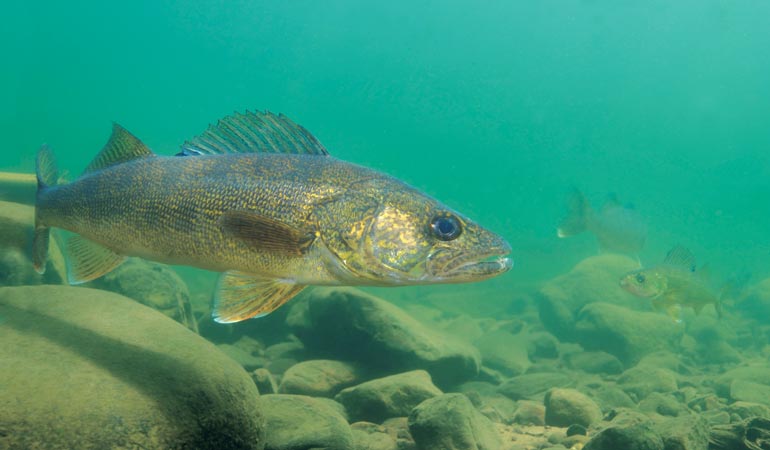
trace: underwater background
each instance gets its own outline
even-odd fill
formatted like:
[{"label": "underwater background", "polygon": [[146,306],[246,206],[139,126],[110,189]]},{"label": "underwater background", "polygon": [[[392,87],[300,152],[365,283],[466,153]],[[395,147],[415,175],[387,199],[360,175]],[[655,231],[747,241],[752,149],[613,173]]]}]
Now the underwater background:
[{"label": "underwater background", "polygon": [[[517,321],[573,346],[576,338],[553,323],[537,324],[549,286],[579,263],[611,255],[588,233],[560,240],[555,231],[566,214],[569,192],[579,188],[597,211],[611,194],[645,219],[646,242],[640,252],[600,263],[620,272],[661,263],[671,247],[684,246],[708,266],[714,290],[735,279],[734,297],[722,307],[737,322],[718,322],[713,309],[704,310],[712,331],[704,334],[719,340],[739,329],[767,329],[770,309],[770,284],[759,293],[761,281],[770,277],[770,50],[770,3],[763,1],[609,1],[603,0],[367,2],[341,0],[268,2],[144,1],[128,2],[9,2],[4,8],[0,48],[4,63],[0,75],[1,172],[33,173],[36,150],[45,142],[53,148],[60,166],[74,179],[94,157],[109,136],[112,120],[121,124],[159,154],[173,155],[182,143],[232,111],[263,110],[283,113],[318,137],[334,157],[388,173],[433,196],[499,234],[511,244],[515,267],[507,274],[479,284],[365,290],[417,315],[429,297],[436,328],[449,319]],[[730,343],[740,355],[726,361],[691,360],[692,374],[723,372],[767,356],[767,335],[762,331]],[[184,279],[193,302],[203,306],[210,298],[217,275],[184,267],[174,268]],[[624,293],[615,282],[596,288],[619,304],[672,321],[662,311],[652,311],[647,300]],[[227,333],[201,328],[203,336],[220,344],[259,329],[257,320]],[[704,337],[690,331],[692,355],[703,355]],[[639,359],[601,348],[619,359],[626,371]],[[678,329],[688,331],[699,318],[689,309]],[[768,397],[758,403],[770,405],[770,386],[747,394]],[[265,326],[280,335],[279,319],[267,319]],[[445,380],[440,387],[449,393],[457,385]],[[680,342],[667,350],[679,355]],[[502,371],[504,379],[522,374]],[[752,306],[739,310],[742,298]],[[264,345],[280,342],[274,335]]]}]

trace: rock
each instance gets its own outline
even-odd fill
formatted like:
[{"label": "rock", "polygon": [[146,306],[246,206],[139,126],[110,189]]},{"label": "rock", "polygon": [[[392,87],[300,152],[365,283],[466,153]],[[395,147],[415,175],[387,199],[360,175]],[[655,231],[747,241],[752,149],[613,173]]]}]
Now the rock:
[{"label": "rock", "polygon": [[555,373],[537,373],[521,375],[511,378],[498,387],[498,392],[514,400],[535,398],[543,396],[550,388],[557,387],[568,387],[574,384],[573,378],[563,373],[553,372]]},{"label": "rock", "polygon": [[646,397],[653,392],[667,393],[675,391],[678,387],[676,377],[674,373],[667,369],[644,366],[639,366],[626,370],[617,380],[619,386],[627,393],[638,401]]},{"label": "rock", "polygon": [[363,421],[380,422],[387,418],[405,416],[416,406],[425,400],[443,394],[432,382],[430,376],[426,371],[418,370],[372,380],[343,390],[334,398],[345,406],[353,421]]},{"label": "rock", "polygon": [[658,422],[654,426],[655,430],[662,438],[666,450],[709,450],[709,424],[703,417],[696,415],[687,415],[681,417],[668,419]]},{"label": "rock", "polygon": [[536,332],[527,334],[527,351],[530,358],[534,360],[543,359],[552,359],[559,357],[558,341],[552,334],[545,332]]},{"label": "rock", "polygon": [[759,403],[765,405],[770,406],[770,386],[741,379],[734,379],[730,385],[730,398],[735,401],[741,401]]},{"label": "rock", "polygon": [[136,258],[130,258],[114,270],[86,285],[87,286],[114,292],[126,296],[163,313],[186,326],[194,331],[198,332],[197,322],[194,317],[187,286],[174,270],[166,265]]},{"label": "rock", "polygon": [[0,448],[145,448],[262,449],[265,442],[265,423],[255,386],[243,369],[211,344],[167,317],[130,299],[108,292],[64,286],[0,288],[0,387],[0,423],[2,427]]},{"label": "rock", "polygon": [[338,450],[357,450],[354,446],[353,434],[345,418],[340,414],[338,409],[323,400],[301,395],[271,394],[260,396],[260,403],[267,419],[267,433],[265,450],[293,450],[317,448],[326,448]]},{"label": "rock", "polygon": [[480,351],[484,365],[500,371],[508,376],[513,376],[523,374],[531,364],[528,356],[526,339],[520,335],[514,335],[505,331],[497,330],[486,334],[473,343],[476,347]]},{"label": "rock", "polygon": [[592,397],[599,405],[603,411],[608,411],[617,408],[634,408],[637,404],[621,389],[614,385],[603,385],[592,392]]},{"label": "rock", "polygon": [[395,437],[397,444],[399,450],[418,450],[409,430],[407,417],[399,417],[385,420],[381,425],[387,430],[388,434]]},{"label": "rock", "polygon": [[597,374],[620,374],[623,370],[623,364],[614,356],[608,353],[600,351],[594,352],[583,352],[570,354],[566,357],[566,361],[569,367],[576,370],[581,370],[588,373]]},{"label": "rock", "polygon": [[27,205],[16,203],[0,201],[0,286],[13,286],[39,284],[60,284],[66,282],[66,267],[63,255],[58,244],[58,240],[54,237],[50,238],[45,274],[41,276],[33,269],[32,262],[29,256],[31,251],[30,245],[34,232],[34,207]]},{"label": "rock", "polygon": [[291,308],[287,322],[309,350],[313,351],[322,357],[330,357],[360,362],[364,366],[383,370],[390,373],[418,369],[428,370],[438,386],[451,386],[478,376],[480,365],[480,355],[474,347],[421,324],[397,307],[386,301],[352,288],[316,288]]},{"label": "rock", "polygon": [[740,401],[736,401],[726,407],[727,412],[741,419],[747,419],[753,417],[759,417],[770,418],[770,408],[766,405],[757,403]]},{"label": "rock", "polygon": [[502,423],[512,423],[517,410],[519,409],[517,403],[505,396],[499,394],[495,394],[490,396],[482,398],[481,406],[478,408],[482,413],[495,422]]},{"label": "rock", "polygon": [[284,373],[279,389],[279,393],[294,394],[299,394],[317,397],[332,397],[342,389],[361,382],[362,370],[352,363],[332,360],[312,360],[301,362],[291,367]]},{"label": "rock", "polygon": [[265,358],[253,355],[244,350],[243,349],[232,344],[219,344],[217,346],[222,352],[230,357],[248,371],[252,371],[256,369],[264,367],[268,362]]},{"label": "rock", "polygon": [[656,392],[652,392],[647,397],[640,401],[639,406],[639,410],[649,414],[674,417],[687,414],[688,410],[685,406],[678,402],[676,398],[669,394],[663,394]]},{"label": "rock", "polygon": [[394,437],[389,434],[388,429],[383,426],[367,422],[357,422],[350,425],[353,433],[354,448],[357,450],[398,450],[398,445]]},{"label": "rock", "polygon": [[264,356],[271,360],[286,359],[302,359],[305,355],[305,347],[303,343],[296,340],[281,342],[267,347],[264,352]]},{"label": "rock", "polygon": [[569,272],[545,283],[538,293],[536,302],[539,308],[541,320],[546,329],[562,341],[574,341],[576,337],[575,330],[576,317],[581,309],[589,303],[600,302],[620,305],[639,304],[641,309],[643,303],[618,287],[619,280],[623,274],[638,268],[638,262],[630,257],[614,254],[603,254],[582,260]]},{"label": "rock", "polygon": [[770,384],[770,367],[760,363],[760,365],[749,365],[732,369],[716,378],[715,387],[717,394],[724,398],[730,398],[732,393],[732,384],[737,380],[748,381],[754,383],[765,385]]},{"label": "rock", "polygon": [[486,450],[499,450],[502,446],[502,442],[493,423],[475,409],[469,400],[462,394],[445,394],[425,401],[412,410],[408,420],[409,428],[414,440],[420,450],[465,450],[469,449]]},{"label": "rock", "polygon": [[586,306],[580,311],[575,327],[577,340],[586,350],[600,350],[612,354],[627,366],[633,365],[645,355],[658,350],[674,348],[683,333],[683,328],[664,314],[633,311],[624,307],[605,303],[594,303]]},{"label": "rock", "polygon": [[523,400],[518,402],[518,408],[513,417],[513,422],[522,425],[534,425],[541,426],[545,425],[545,407],[542,403],[531,401]]},{"label": "rock", "polygon": [[584,394],[574,389],[555,388],[549,391],[545,397],[545,421],[546,425],[561,427],[567,427],[574,424],[581,425],[587,427],[601,420],[602,414],[598,405],[592,400]]},{"label": "rock", "polygon": [[621,449],[646,450],[664,450],[664,444],[662,438],[654,431],[648,423],[643,423],[624,427],[618,426],[611,426],[599,432],[590,439],[583,448],[585,450],[617,450]]},{"label": "rock", "polygon": [[278,388],[275,380],[273,376],[267,369],[263,368],[258,368],[251,372],[251,377],[257,387],[260,394],[272,394],[277,393]]}]

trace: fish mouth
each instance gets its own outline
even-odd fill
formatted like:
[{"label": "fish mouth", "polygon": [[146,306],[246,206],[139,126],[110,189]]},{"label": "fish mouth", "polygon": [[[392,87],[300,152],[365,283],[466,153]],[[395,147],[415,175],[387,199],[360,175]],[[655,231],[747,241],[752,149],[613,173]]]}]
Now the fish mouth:
[{"label": "fish mouth", "polygon": [[510,247],[506,245],[482,254],[469,255],[464,255],[446,260],[436,253],[431,260],[436,264],[431,264],[433,269],[431,275],[433,279],[446,283],[457,283],[477,281],[493,277],[509,271],[513,266],[513,259],[507,256],[510,252]]}]

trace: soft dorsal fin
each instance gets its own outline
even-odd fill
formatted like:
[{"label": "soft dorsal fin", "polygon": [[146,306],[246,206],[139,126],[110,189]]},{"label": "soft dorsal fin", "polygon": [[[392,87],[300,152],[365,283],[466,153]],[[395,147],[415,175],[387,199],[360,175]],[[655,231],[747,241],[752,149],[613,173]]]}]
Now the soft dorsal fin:
[{"label": "soft dorsal fin", "polygon": [[84,171],[84,174],[136,159],[154,156],[154,153],[143,143],[137,138],[117,123],[113,123],[113,130],[110,138],[99,153]]},{"label": "soft dorsal fin", "polygon": [[687,248],[680,246],[676,246],[669,251],[664,261],[665,265],[666,264],[683,268],[691,272],[695,272],[696,268],[696,261],[694,256]]},{"label": "soft dorsal fin", "polygon": [[233,153],[276,153],[322,155],[328,155],[328,151],[310,132],[281,114],[276,115],[268,111],[262,112],[247,112],[243,114],[236,113],[219,120],[215,125],[211,125],[203,134],[183,144],[182,153],[187,156]]}]

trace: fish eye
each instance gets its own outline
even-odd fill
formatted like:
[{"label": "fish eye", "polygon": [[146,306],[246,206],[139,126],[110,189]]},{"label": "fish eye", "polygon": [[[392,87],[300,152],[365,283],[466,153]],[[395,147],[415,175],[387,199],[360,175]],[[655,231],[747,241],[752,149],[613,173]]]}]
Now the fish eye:
[{"label": "fish eye", "polygon": [[637,274],[635,278],[638,283],[644,283],[646,279],[646,277],[642,274]]},{"label": "fish eye", "polygon": [[443,241],[448,241],[456,239],[461,234],[462,230],[461,224],[457,218],[453,216],[447,216],[441,215],[433,218],[430,226],[433,233],[437,238]]}]

